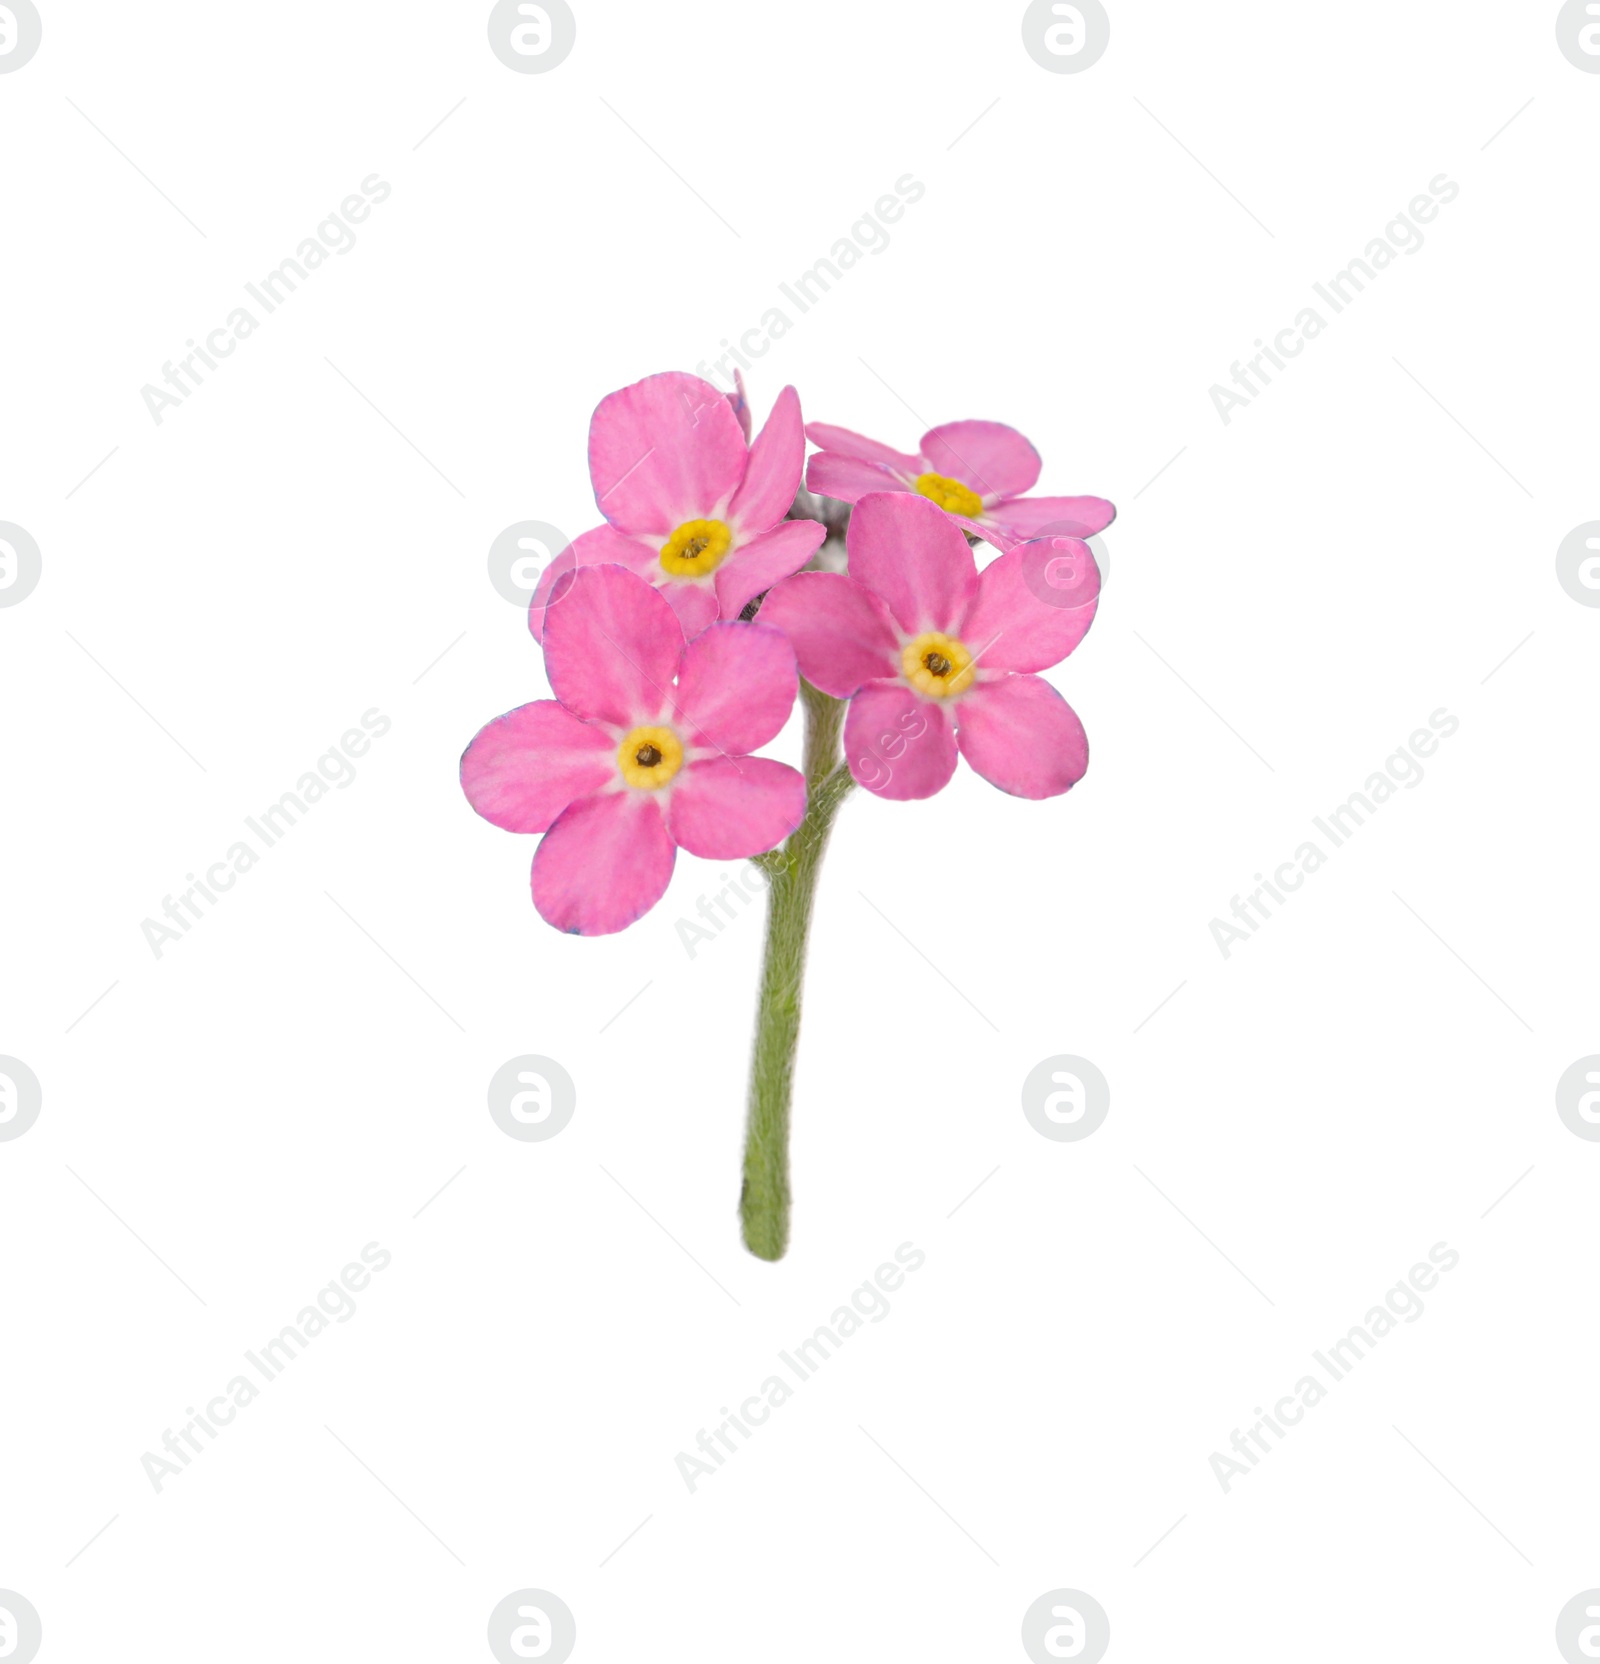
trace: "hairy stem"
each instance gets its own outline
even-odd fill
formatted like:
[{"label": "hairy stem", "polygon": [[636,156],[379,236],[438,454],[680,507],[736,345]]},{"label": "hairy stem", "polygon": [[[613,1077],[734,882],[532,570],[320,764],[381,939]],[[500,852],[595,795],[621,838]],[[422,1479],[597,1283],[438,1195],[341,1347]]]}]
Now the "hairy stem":
[{"label": "hairy stem", "polygon": [[771,1262],[781,1258],[788,1245],[790,1208],[789,1133],[794,1064],[799,1033],[804,965],[816,882],[835,816],[855,783],[839,754],[839,735],[846,705],[801,681],[801,695],[806,713],[804,768],[808,793],[807,815],[782,848],[755,858],[769,878],[768,916],[751,1071],[741,1210],[743,1240],[752,1253]]}]

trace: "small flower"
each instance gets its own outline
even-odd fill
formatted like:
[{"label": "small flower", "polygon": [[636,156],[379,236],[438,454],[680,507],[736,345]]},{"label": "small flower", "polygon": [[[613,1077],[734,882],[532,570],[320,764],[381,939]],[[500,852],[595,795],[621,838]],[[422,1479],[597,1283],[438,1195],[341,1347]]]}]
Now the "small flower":
[{"label": "small flower", "polygon": [[903,800],[930,797],[953,777],[958,750],[979,775],[1011,794],[1035,800],[1065,792],[1085,774],[1088,744],[1079,718],[1050,684],[1035,674],[1065,658],[1085,635],[1097,607],[1101,576],[1086,542],[1067,536],[1030,540],[1007,550],[978,574],[971,548],[953,517],[917,494],[872,493],[857,502],[847,536],[848,574],[801,573],[776,586],[763,603],[759,619],[789,635],[805,679],[832,696],[851,699],[843,730],[845,756],[855,780],[880,796]]},{"label": "small flower", "polygon": [[735,619],[748,601],[806,564],[826,534],[817,522],[785,519],[800,486],[805,443],[798,396],[792,386],[783,388],[761,433],[747,446],[748,412],[706,382],[690,374],[670,372],[650,376],[603,399],[591,419],[588,450],[592,486],[606,524],[578,536],[542,575],[529,612],[530,630],[540,639],[555,586],[562,575],[584,565],[618,563],[660,588],[691,638],[716,618]]},{"label": "small flower", "polygon": [[1030,498],[1023,496],[1038,480],[1042,462],[1030,442],[1017,431],[999,423],[972,420],[940,425],[923,436],[919,455],[906,454],[840,427],[811,423],[805,436],[819,448],[806,469],[809,490],[853,504],[870,492],[914,492],[935,503],[965,529],[1002,549],[1046,533],[1088,538],[1109,526],[1116,512],[1110,502],[1091,496]]},{"label": "small flower", "polygon": [[716,861],[748,857],[775,847],[799,825],[807,809],[804,781],[797,769],[750,753],[776,736],[791,712],[798,688],[794,650],[780,632],[762,623],[715,623],[686,645],[681,622],[663,595],[631,571],[610,564],[580,567],[556,588],[544,636],[545,666],[555,698],[523,705],[483,727],[460,762],[462,789],[478,814],[508,831],[545,834],[533,857],[533,902],[544,920],[566,932],[595,936],[620,931],[648,911],[666,891],[678,848]]}]

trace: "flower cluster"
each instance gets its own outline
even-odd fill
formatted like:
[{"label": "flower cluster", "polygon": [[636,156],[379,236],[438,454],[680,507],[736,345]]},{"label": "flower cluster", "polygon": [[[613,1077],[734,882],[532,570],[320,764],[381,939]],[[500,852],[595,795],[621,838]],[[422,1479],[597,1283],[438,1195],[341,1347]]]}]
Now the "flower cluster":
[{"label": "flower cluster", "polygon": [[[844,701],[842,780],[894,801],[929,797],[950,781],[959,756],[1000,790],[1034,800],[1065,792],[1085,774],[1088,743],[1076,713],[1039,673],[1063,660],[1083,638],[1097,607],[1101,575],[1085,539],[1111,523],[1113,506],[1096,496],[1030,497],[1041,463],[1027,439],[1002,424],[964,420],[929,431],[915,456],[831,425],[803,426],[797,392],[786,386],[752,442],[742,388],[731,400],[695,376],[669,371],[607,396],[590,421],[588,465],[602,524],[576,538],[543,574],[528,615],[554,698],[526,704],[486,725],[462,757],[461,785],[477,813],[508,831],[543,834],[531,868],[534,906],[556,928],[589,936],[619,931],[652,907],[668,886],[678,849],[716,860],[759,856],[780,846],[808,819],[807,779],[786,764],[753,754],[777,736],[791,714],[801,677],[828,699]],[[845,573],[812,569],[828,529],[802,513],[801,470],[811,491],[849,505]],[[999,552],[980,572],[973,549],[980,540]]]}]

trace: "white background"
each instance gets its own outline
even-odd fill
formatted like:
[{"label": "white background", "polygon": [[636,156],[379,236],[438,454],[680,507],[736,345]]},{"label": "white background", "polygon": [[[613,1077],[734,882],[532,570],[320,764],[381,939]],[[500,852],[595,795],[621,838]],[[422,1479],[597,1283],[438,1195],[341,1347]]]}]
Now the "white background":
[{"label": "white background", "polygon": [[[1084,73],[1047,74],[1022,49],[1020,5],[579,5],[577,49],[550,74],[515,75],[488,50],[484,6],[130,7],[45,2],[42,49],[0,85],[0,511],[43,550],[38,590],[0,615],[4,850],[0,1044],[43,1082],[38,1124],[0,1149],[0,1580],[42,1613],[45,1659],[488,1659],[487,1614],[510,1590],[552,1589],[577,1616],[577,1659],[1022,1659],[1021,1614],[1045,1590],[1086,1589],[1111,1617],[1111,1660],[1553,1659],[1557,1610],[1600,1579],[1593,1399],[1597,1149],[1557,1118],[1555,1080],[1599,1044],[1595,1019],[1595,612],[1558,586],[1557,544],[1596,516],[1593,173],[1600,86],[1557,51],[1554,4],[1113,6],[1110,50]],[[675,929],[722,870],[686,857],[657,910],[620,937],[561,938],[527,901],[532,843],[478,821],[458,793],[456,758],[482,721],[548,690],[522,618],[487,582],[487,547],[514,520],[595,524],[583,453],[589,410],[611,388],[717,355],[908,172],[927,194],[749,373],[757,420],[791,380],[807,413],[911,449],[926,425],[972,416],[1013,423],[1044,453],[1043,491],[1105,494],[1120,505],[1096,627],[1053,678],[1086,722],[1093,760],[1081,787],[1044,805],[1005,798],[965,769],[930,802],[851,801],[837,826],[816,920],[796,1107],[794,1247],[776,1268],[741,1250],[735,1209],[759,922],[752,912],[690,960]],[[725,1467],[690,1494],[673,1461],[908,1240],[927,1264]],[[1461,1263],[1284,1442],[1225,1494],[1208,1461],[1442,1240]],[[393,191],[337,255],[158,426],[139,394],[375,171]],[[1208,927],[1442,706],[1461,728],[1267,925],[1224,960]],[[373,706],[394,724],[358,768],[159,960],[140,929]],[[1460,195],[1264,394],[1224,425],[1208,393],[1443,172]],[[159,1495],[140,1462],[373,1240],[394,1263]],[[488,1077],[518,1053],[556,1057],[578,1083],[577,1115],[551,1142],[514,1143],[486,1113]],[[1112,1084],[1107,1122],[1082,1143],[1043,1140],[1021,1114],[1022,1078],[1056,1053],[1092,1058]]]}]

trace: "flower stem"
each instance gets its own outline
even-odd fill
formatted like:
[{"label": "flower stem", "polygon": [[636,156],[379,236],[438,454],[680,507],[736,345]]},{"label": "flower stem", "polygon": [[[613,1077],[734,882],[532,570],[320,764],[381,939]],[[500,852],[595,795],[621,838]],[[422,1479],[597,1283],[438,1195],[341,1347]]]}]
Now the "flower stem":
[{"label": "flower stem", "polygon": [[834,818],[855,782],[840,757],[839,736],[846,704],[800,681],[806,720],[804,766],[808,795],[807,815],[782,848],[755,858],[769,878],[768,915],[751,1072],[741,1208],[743,1240],[752,1254],[772,1262],[780,1259],[787,1249],[790,1217],[789,1131],[794,1065],[799,1032],[804,965],[816,882]]}]

